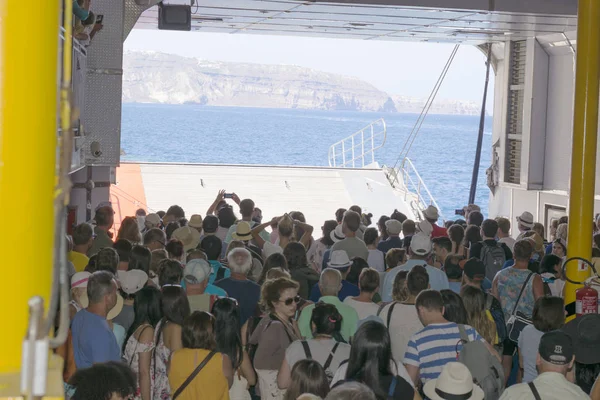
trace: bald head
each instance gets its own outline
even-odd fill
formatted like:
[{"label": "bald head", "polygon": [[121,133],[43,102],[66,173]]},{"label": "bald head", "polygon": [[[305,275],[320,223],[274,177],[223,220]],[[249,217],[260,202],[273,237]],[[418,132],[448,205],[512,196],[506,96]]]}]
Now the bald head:
[{"label": "bald head", "polygon": [[341,273],[337,270],[332,268],[326,268],[321,274],[319,282],[319,287],[321,291],[322,296],[337,296],[339,291],[341,288],[342,277]]}]

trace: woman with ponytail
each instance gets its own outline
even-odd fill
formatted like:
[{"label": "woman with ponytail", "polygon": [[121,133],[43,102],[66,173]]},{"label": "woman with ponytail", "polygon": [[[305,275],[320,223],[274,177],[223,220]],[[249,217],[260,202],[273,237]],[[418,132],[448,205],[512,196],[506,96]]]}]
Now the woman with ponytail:
[{"label": "woman with ponytail", "polygon": [[311,324],[314,339],[298,340],[290,344],[287,350],[278,375],[278,388],[285,389],[291,384],[291,370],[298,361],[305,359],[312,359],[318,362],[324,369],[330,381],[342,361],[347,360],[350,354],[350,346],[344,340],[340,332],[342,321],[342,316],[334,305],[320,302],[315,305],[312,313]]}]

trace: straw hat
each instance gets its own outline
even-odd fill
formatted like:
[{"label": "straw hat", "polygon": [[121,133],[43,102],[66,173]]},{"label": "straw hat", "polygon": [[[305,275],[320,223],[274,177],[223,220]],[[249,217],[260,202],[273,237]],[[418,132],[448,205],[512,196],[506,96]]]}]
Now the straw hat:
[{"label": "straw hat", "polygon": [[117,294],[117,301],[115,306],[111,309],[107,315],[106,319],[110,321],[111,320],[112,320],[120,314],[123,308],[123,305],[124,301],[122,296],[118,293]]},{"label": "straw hat", "polygon": [[196,229],[188,226],[184,226],[176,229],[172,234],[171,238],[180,240],[183,244],[186,252],[191,249],[195,249],[200,242],[200,236],[201,236],[200,232]]},{"label": "straw hat", "polygon": [[201,230],[203,226],[202,224],[203,220],[202,216],[198,214],[193,214],[190,218],[190,219],[187,225],[198,230]]},{"label": "straw hat", "polygon": [[345,235],[343,232],[343,228],[341,224],[338,224],[335,229],[331,231],[330,236],[331,240],[335,243],[345,239]]},{"label": "straw hat", "polygon": [[244,241],[248,241],[252,239],[251,228],[249,223],[245,221],[241,221],[237,223],[236,230],[232,235],[232,238],[235,240]]}]

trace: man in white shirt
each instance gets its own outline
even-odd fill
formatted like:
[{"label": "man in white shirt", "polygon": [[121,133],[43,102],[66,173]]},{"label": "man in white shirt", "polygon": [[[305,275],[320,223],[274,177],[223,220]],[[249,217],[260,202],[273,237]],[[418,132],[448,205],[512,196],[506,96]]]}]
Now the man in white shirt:
[{"label": "man in white shirt", "polygon": [[524,383],[515,385],[505,390],[500,400],[556,400],[571,399],[569,400],[590,399],[583,390],[576,385],[568,381],[566,377],[567,372],[573,367],[574,361],[574,348],[572,340],[566,333],[559,331],[553,331],[544,334],[540,341],[537,358],[537,366],[539,373],[538,377],[528,384]]}]

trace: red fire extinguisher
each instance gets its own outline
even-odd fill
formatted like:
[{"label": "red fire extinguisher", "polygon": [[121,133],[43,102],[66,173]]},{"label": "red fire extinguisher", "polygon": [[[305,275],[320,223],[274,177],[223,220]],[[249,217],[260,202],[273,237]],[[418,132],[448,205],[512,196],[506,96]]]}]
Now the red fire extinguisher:
[{"label": "red fire extinguisher", "polygon": [[576,291],[576,316],[578,317],[587,314],[598,314],[598,291],[590,286],[590,283],[585,283],[584,286]]},{"label": "red fire extinguisher", "polygon": [[598,303],[598,299],[599,295],[597,290],[593,288],[589,282],[577,282],[570,279],[569,278],[566,273],[566,266],[569,261],[577,261],[586,264],[590,267],[595,275],[598,276],[595,266],[589,261],[583,258],[577,257],[571,257],[563,263],[563,275],[568,282],[575,284],[583,284],[582,288],[576,290],[575,312],[577,317],[587,314],[598,314],[599,310]]}]

